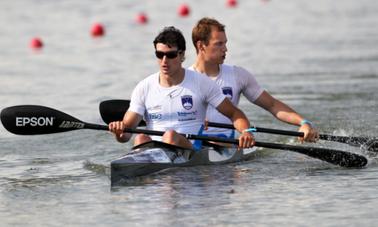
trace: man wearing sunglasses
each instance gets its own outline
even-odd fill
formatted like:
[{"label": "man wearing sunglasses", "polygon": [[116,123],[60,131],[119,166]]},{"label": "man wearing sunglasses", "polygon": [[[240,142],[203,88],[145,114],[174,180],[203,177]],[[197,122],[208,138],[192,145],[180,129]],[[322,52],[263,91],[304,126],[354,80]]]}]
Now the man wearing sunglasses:
[{"label": "man wearing sunglasses", "polygon": [[[267,91],[263,90],[257,82],[254,76],[242,67],[223,64],[226,56],[227,49],[226,45],[227,39],[225,32],[225,26],[214,19],[205,17],[198,21],[192,31],[192,41],[196,49],[197,55],[196,61],[189,69],[199,72],[206,75],[218,84],[221,88],[224,94],[237,106],[239,101],[241,93],[251,102],[270,112],[274,116],[278,119],[289,124],[298,125],[299,131],[304,133],[304,138],[298,138],[301,142],[305,141],[314,142],[318,139],[319,135],[317,130],[313,127],[312,123],[304,118],[287,105],[271,96]],[[207,120],[212,122],[229,123],[229,120],[215,109],[209,106],[207,116]],[[219,128],[209,128],[206,133],[214,135],[232,136],[234,131]]]},{"label": "man wearing sunglasses", "polygon": [[[184,69],[182,66],[185,56],[186,45],[185,40],[181,32],[177,29],[173,27],[166,27],[154,40],[155,53],[159,67],[159,72],[152,74],[137,84],[132,93],[130,106],[122,121],[111,122],[108,129],[115,134],[116,138],[119,142],[126,142],[131,138],[131,134],[122,132],[126,128],[136,128],[143,117],[147,124],[147,129],[162,131],[166,131],[162,137],[153,137],[153,139],[157,139],[167,143],[190,149],[199,149],[200,147],[179,134],[196,134],[200,132],[205,120],[207,107],[210,105],[229,118],[237,130],[241,132],[239,139],[239,148],[245,148],[252,147],[254,143],[253,135],[247,130],[250,126],[249,122],[244,113],[234,106],[222,93],[217,85],[207,77],[201,76],[193,71]],[[150,136],[142,134],[138,134],[135,138],[134,144],[137,145],[152,140]]]}]

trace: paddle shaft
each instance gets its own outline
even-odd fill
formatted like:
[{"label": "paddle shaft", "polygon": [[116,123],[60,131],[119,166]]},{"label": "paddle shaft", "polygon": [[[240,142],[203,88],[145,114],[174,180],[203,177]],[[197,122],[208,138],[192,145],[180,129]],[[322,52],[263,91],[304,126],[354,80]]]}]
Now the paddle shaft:
[{"label": "paddle shaft", "polygon": [[[203,136],[191,134],[179,134],[181,135],[188,139],[199,140],[204,140],[216,142],[229,143],[234,144],[238,144],[238,140],[236,139],[224,138],[207,136]],[[124,132],[135,134],[143,134],[157,136],[162,136],[166,132],[161,131],[149,130],[145,129],[133,128],[126,128],[125,127]],[[108,126],[104,125],[100,125],[88,123],[84,123],[84,129],[106,130],[108,131],[109,130]]]},{"label": "paddle shaft", "polygon": [[[239,143],[238,139],[226,138],[215,137],[209,136],[205,136],[190,134],[179,134],[181,135],[188,139],[197,140],[203,140],[217,142],[236,144],[240,144]],[[149,130],[145,129],[133,128],[126,128],[125,127],[124,132],[136,134],[143,134],[157,136],[162,136],[166,132],[161,131]],[[108,126],[104,125],[100,125],[88,123],[84,123],[84,129],[106,130],[107,131],[109,130]],[[279,149],[280,146],[276,144],[273,145],[269,143],[259,142],[255,141],[255,146],[262,147],[271,148],[275,148]]]},{"label": "paddle shaft", "polygon": [[[351,144],[358,146],[365,143],[369,140],[369,138],[359,137],[339,136],[329,135],[325,134],[321,134],[320,133],[319,138],[323,140],[331,141],[344,143]],[[266,133],[291,136],[304,137],[304,133],[302,132],[291,131],[275,129],[266,128],[258,127],[251,127],[257,130],[255,131],[257,132]],[[208,126],[213,127],[223,128],[234,129],[234,126],[230,124],[217,123],[213,122],[208,122]]]},{"label": "paddle shaft", "polygon": [[[6,108],[1,111],[1,121],[6,129],[13,133],[23,135],[33,135],[54,133],[65,132],[74,130],[85,129],[108,130],[108,126],[89,123],[84,122],[62,112],[48,107],[31,105],[25,105],[21,106],[15,106]],[[282,144],[260,142],[256,141],[254,145],[261,147],[293,151],[337,165],[348,167],[364,167],[367,163],[367,159],[363,156],[343,151],[323,148],[297,146]],[[229,138],[212,137],[188,134],[183,134],[187,139],[201,140],[227,143],[238,144],[238,140]],[[124,132],[135,133],[142,133],[150,135],[162,136],[165,132],[141,129],[126,128]]]},{"label": "paddle shaft", "polygon": [[[110,123],[111,121],[122,120],[124,114],[128,109],[130,104],[130,100],[115,99],[113,100],[108,100],[101,102],[99,107],[101,116],[105,123]],[[345,136],[337,136],[324,134],[320,134],[319,137],[322,140],[344,143],[354,146],[360,146],[364,145],[370,141],[376,141],[376,138]],[[300,132],[283,130],[273,129],[267,128],[255,127],[256,131],[257,132],[275,134],[291,136],[303,137],[304,133]],[[212,127],[216,127],[234,129],[233,125],[229,124],[225,124],[212,122],[208,122],[208,126]],[[375,151],[375,146],[367,147],[370,150]],[[143,120],[140,124],[140,126],[145,126],[145,122]]]}]

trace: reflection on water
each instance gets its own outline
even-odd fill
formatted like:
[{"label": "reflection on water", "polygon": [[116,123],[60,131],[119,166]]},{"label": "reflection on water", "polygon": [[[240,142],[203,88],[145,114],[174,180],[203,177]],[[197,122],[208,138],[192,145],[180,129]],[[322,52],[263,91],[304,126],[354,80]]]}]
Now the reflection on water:
[{"label": "reflection on water", "polygon": [[[60,184],[71,183],[76,180],[74,176],[55,176],[57,177],[53,177],[43,178],[44,177],[36,178],[27,178],[23,179],[17,178],[3,178],[3,180],[8,181],[6,185],[8,189],[8,191],[18,190],[22,188],[29,189],[31,189],[41,187],[47,187],[45,186]],[[30,171],[36,171],[36,169],[30,169]]]}]

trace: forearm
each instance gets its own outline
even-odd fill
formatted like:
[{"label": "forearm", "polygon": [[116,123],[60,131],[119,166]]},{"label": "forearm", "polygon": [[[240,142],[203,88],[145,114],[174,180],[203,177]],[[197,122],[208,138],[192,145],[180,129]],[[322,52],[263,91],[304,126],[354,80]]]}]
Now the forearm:
[{"label": "forearm", "polygon": [[140,116],[136,114],[131,112],[127,112],[124,117],[122,121],[118,121],[112,122],[109,125],[109,129],[113,134],[114,132],[117,141],[123,143],[128,142],[130,139],[132,135],[131,133],[126,133],[124,132],[125,128],[133,128],[137,127],[138,123],[140,122],[141,118]]},{"label": "forearm", "polygon": [[240,132],[242,132],[246,129],[250,128],[250,123],[247,118],[243,112],[237,109],[233,114],[231,118],[232,121],[235,129]]},{"label": "forearm", "polygon": [[271,113],[271,114],[279,120],[289,124],[295,125],[299,126],[304,118],[294,110],[290,107],[284,103],[270,95],[268,92],[264,91],[260,96],[254,103],[259,106]]},{"label": "forearm", "polygon": [[295,111],[290,107],[284,103],[274,98],[268,93],[265,90],[261,96],[255,101],[255,104],[263,108],[268,111],[279,120],[292,125],[300,126],[298,130],[305,133],[304,138],[301,137],[299,138],[302,142],[303,140],[313,142],[318,138],[318,133],[316,129],[314,129],[312,123],[307,120]]},{"label": "forearm", "polygon": [[271,113],[274,117],[283,122],[290,124],[299,126],[301,122],[304,118],[289,106],[279,100],[276,99],[269,95],[268,93],[264,92],[264,94],[254,103],[257,105],[261,107]]},{"label": "forearm", "polygon": [[217,108],[218,111],[229,118],[233,123],[234,128],[240,132],[243,132],[243,130],[250,128],[250,124],[247,117],[246,116],[240,109],[236,107],[231,103],[229,99],[225,98],[224,100]]},{"label": "forearm", "polygon": [[254,144],[254,140],[253,135],[249,132],[244,130],[250,128],[250,124],[247,118],[243,112],[239,109],[237,107],[233,106],[231,102],[226,98],[217,108],[217,110],[226,116],[232,121],[234,126],[241,134],[239,137],[239,147],[241,148],[245,148],[252,147]]},{"label": "forearm", "polygon": [[274,116],[279,120],[290,124],[300,126],[301,122],[304,118],[290,107],[278,100],[277,100],[273,106],[271,111],[270,111],[272,114]]}]

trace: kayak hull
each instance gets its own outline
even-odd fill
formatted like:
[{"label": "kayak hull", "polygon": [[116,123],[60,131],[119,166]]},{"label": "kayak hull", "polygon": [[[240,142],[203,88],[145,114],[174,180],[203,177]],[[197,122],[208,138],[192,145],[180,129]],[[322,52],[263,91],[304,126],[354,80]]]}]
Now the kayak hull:
[{"label": "kayak hull", "polygon": [[209,146],[205,146],[199,151],[195,151],[190,149],[186,149],[158,141],[150,141],[132,148],[132,151],[110,163],[111,184],[115,185],[136,177],[143,176],[161,171],[165,169],[179,167],[187,167],[205,165],[217,165],[245,161],[251,159],[255,154],[256,149],[238,150],[234,147],[230,148],[215,145]]}]

